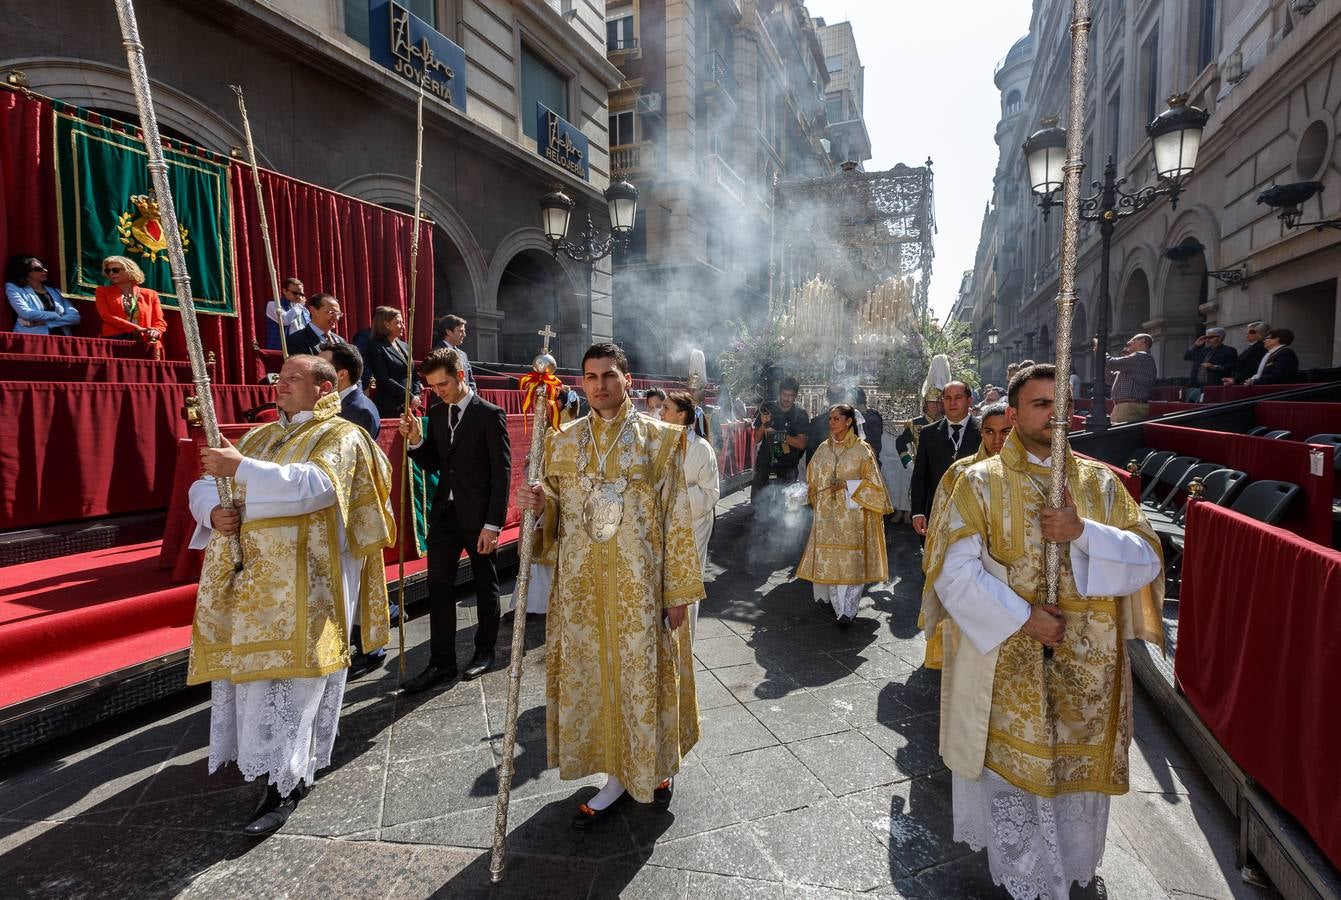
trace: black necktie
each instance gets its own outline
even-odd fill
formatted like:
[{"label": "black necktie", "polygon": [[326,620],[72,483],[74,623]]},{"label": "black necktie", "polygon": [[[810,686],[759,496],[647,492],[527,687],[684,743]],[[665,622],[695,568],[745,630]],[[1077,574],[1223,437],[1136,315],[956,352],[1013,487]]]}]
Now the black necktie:
[{"label": "black necktie", "polygon": [[957,445],[960,440],[960,432],[962,425],[960,424],[952,424],[952,439]]},{"label": "black necktie", "polygon": [[460,407],[454,404],[450,408],[449,419],[450,427],[453,434],[453,441],[454,439],[454,433],[459,423],[461,411]]}]

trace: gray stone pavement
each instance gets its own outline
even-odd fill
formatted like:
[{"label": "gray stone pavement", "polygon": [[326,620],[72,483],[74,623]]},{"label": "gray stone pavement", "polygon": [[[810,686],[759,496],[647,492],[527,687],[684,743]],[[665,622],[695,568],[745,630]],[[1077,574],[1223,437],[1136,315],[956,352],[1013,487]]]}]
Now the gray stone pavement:
[{"label": "gray stone pavement", "polygon": [[[595,834],[575,833],[567,819],[602,779],[566,783],[545,767],[543,623],[530,622],[510,837],[510,867],[501,890],[488,888],[488,858],[506,689],[503,670],[427,697],[395,694],[395,665],[349,686],[335,762],[280,834],[258,843],[237,834],[264,790],[231,768],[206,776],[207,694],[199,689],[6,762],[0,783],[0,893],[7,897],[415,897],[674,898],[999,897],[981,855],[951,841],[949,779],[936,752],[939,674],[919,668],[925,642],[915,626],[921,582],[917,541],[905,525],[890,533],[892,581],[868,592],[858,621],[845,631],[815,610],[807,584],[789,578],[803,536],[753,518],[739,494],[722,502],[712,549],[713,579],[700,617],[696,649],[703,738],[686,760],[669,813],[629,804]],[[1132,792],[1113,803],[1103,875],[1112,898],[1270,896],[1241,883],[1234,866],[1235,823],[1192,760],[1138,689]],[[426,661],[427,617],[409,622],[411,673]],[[465,610],[458,647],[465,660],[473,609]]]}]

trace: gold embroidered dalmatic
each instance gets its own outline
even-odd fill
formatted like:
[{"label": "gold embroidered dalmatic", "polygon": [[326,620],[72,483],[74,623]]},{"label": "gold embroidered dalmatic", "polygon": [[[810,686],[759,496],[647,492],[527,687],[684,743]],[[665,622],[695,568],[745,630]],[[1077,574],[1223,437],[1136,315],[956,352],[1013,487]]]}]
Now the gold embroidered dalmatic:
[{"label": "gold embroidered dalmatic", "polygon": [[[954,487],[960,475],[972,465],[990,457],[984,442],[975,455],[954,461],[942,477],[933,496],[932,506],[928,521],[923,560],[924,574],[929,561],[938,555],[943,557],[946,547],[943,543],[946,520],[946,513]],[[935,628],[928,630],[924,661],[924,668],[940,670],[943,665],[944,634],[946,622],[943,618]],[[935,595],[934,579],[925,578],[923,592],[923,606],[919,613],[918,627],[925,629],[928,598]]]},{"label": "gold embroidered dalmatic", "polygon": [[[679,770],[681,760],[700,736],[688,623],[671,631],[662,624],[666,608],[694,603],[705,596],[679,452],[682,429],[639,415],[628,401],[615,419],[606,422],[594,413],[546,436],[544,483],[548,500],[544,516],[546,550],[554,548],[556,568],[547,617],[547,760],[567,780],[602,772],[615,775],[637,801],[650,802],[656,784]],[[580,482],[582,475],[609,482],[627,479],[621,523],[614,537],[601,544],[590,539],[582,520],[587,494]],[[590,426],[594,437],[584,469],[579,470],[579,438]],[[629,447],[618,440],[626,424],[634,437]],[[598,472],[598,455],[608,453],[603,471]]]},{"label": "gold embroidered dalmatic", "polygon": [[[1162,645],[1162,577],[1127,597],[1080,597],[1073,580],[1069,552],[1062,552],[1058,602],[1067,620],[1062,644],[1047,661],[1038,642],[1017,631],[989,654],[980,654],[952,623],[946,630],[945,671],[942,682],[941,752],[951,770],[974,779],[984,766],[1017,787],[1044,798],[1083,790],[1122,795],[1128,788],[1128,747],[1131,737],[1131,684],[1124,640],[1137,637]],[[956,482],[946,514],[946,525],[926,547],[926,578],[933,582],[940,574],[947,549],[962,538],[977,533],[984,543],[984,566],[1030,604],[1045,603],[1044,546],[1040,518],[1051,470],[1030,462],[1016,432],[1012,433],[1000,454],[970,466]],[[1103,464],[1079,459],[1067,451],[1067,483],[1081,517],[1139,534],[1159,554],[1161,544],[1125,487]],[[927,607],[927,628],[933,628],[946,614],[933,592]]]},{"label": "gold embroidered dalmatic", "polygon": [[[241,682],[265,679],[321,677],[348,666],[350,641],[341,568],[340,527],[343,522],[347,552],[363,561],[359,601],[363,647],[368,652],[386,644],[389,633],[389,614],[382,548],[395,543],[395,525],[388,508],[392,477],[388,460],[363,429],[338,417],[341,402],[334,392],[318,401],[311,419],[289,428],[273,422],[247,432],[235,446],[245,457],[282,464],[312,463],[334,484],[337,504],[304,515],[244,521],[241,529],[244,569],[236,575],[228,538],[215,531],[206,550],[195,612],[187,682],[193,684],[219,679]],[[245,503],[245,487],[239,484],[236,491],[238,506]]]},{"label": "gold embroidered dalmatic", "polygon": [[[852,585],[886,581],[889,577],[883,521],[883,515],[892,511],[873,450],[851,429],[841,443],[829,438],[820,446],[807,466],[809,500],[814,510],[812,529],[796,577],[823,585]],[[849,508],[847,481],[860,481],[852,497],[857,508]]]}]

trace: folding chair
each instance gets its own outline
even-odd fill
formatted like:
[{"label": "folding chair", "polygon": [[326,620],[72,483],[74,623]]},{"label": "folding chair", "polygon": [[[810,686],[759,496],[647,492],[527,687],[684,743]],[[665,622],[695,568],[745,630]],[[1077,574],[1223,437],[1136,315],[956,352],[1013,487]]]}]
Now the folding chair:
[{"label": "folding chair", "polygon": [[1287,440],[1291,438],[1292,432],[1288,430],[1273,430],[1268,432],[1261,436],[1270,439],[1276,439]]}]

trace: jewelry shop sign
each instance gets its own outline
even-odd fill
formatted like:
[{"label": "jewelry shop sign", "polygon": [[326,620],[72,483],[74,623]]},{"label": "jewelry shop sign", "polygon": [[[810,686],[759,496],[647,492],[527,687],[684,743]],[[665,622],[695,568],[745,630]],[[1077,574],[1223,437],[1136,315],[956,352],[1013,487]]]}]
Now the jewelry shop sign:
[{"label": "jewelry shop sign", "polygon": [[589,141],[580,129],[541,103],[537,103],[537,152],[544,158],[583,180],[588,180],[588,161]]},{"label": "jewelry shop sign", "polygon": [[424,91],[441,99],[463,113],[467,108],[465,50],[393,0],[370,0],[370,55],[374,61],[416,85],[421,75],[425,78]]}]

